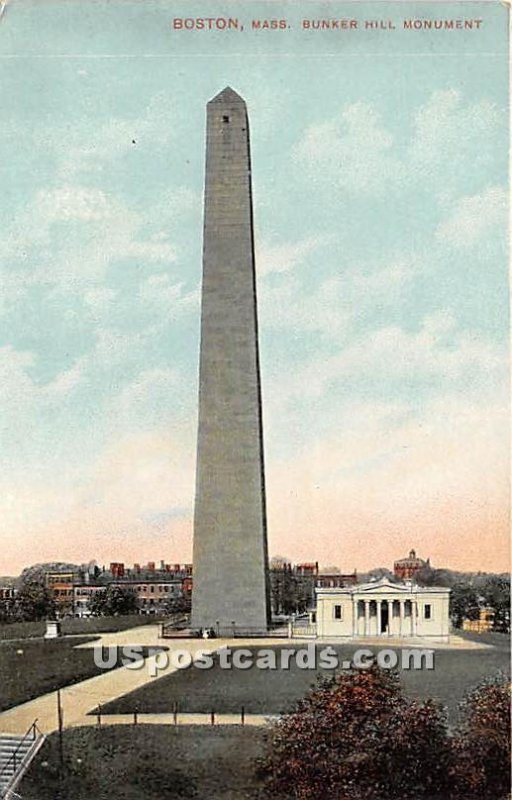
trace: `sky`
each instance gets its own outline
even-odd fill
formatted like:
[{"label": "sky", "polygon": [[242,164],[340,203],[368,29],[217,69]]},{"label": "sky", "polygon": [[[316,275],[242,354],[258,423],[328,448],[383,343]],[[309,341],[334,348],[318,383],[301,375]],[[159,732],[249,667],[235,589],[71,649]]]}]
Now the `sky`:
[{"label": "sky", "polygon": [[[207,15],[201,3],[112,0],[10,0],[0,20],[1,100],[0,141],[0,574],[15,574],[31,562],[190,561],[194,495],[206,102],[228,84],[245,98],[250,116],[270,554],[350,569],[390,565],[413,547],[436,566],[501,571],[508,569],[508,473],[507,102],[507,12],[500,3],[209,3],[207,16],[238,16],[243,32],[174,31],[172,17]],[[404,19],[483,19],[479,30],[403,31]],[[302,18],[357,18],[356,31],[306,31]],[[282,31],[251,31],[251,18],[285,18],[290,27]],[[367,18],[394,22],[395,30],[364,30]]]}]

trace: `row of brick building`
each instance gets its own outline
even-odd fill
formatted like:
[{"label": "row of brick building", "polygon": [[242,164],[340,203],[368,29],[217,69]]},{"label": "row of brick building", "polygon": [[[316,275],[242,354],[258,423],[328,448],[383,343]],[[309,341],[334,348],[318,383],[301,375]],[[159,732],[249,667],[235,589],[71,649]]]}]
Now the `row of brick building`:
[{"label": "row of brick building", "polygon": [[94,595],[110,586],[125,588],[134,592],[140,613],[153,614],[164,612],[168,607],[169,600],[185,599],[190,601],[192,590],[192,564],[176,564],[170,565],[163,562],[157,567],[153,561],[144,566],[136,564],[131,568],[126,568],[123,562],[112,562],[108,568],[89,567],[73,571],[50,571],[45,574],[46,584],[52,591],[60,615],[72,615],[78,617],[90,616],[89,601]]},{"label": "row of brick building", "polygon": [[[165,611],[171,599],[183,599],[190,601],[192,593],[192,564],[171,564],[162,561],[157,565],[156,561],[142,565],[137,563],[128,568],[123,562],[111,562],[109,567],[98,568],[94,563],[74,570],[63,571],[58,569],[45,573],[46,584],[52,591],[60,614],[84,617],[90,614],[89,601],[96,593],[105,590],[109,585],[131,589],[136,596],[140,613],[156,614]],[[288,613],[285,600],[300,609],[310,605],[314,599],[315,588],[340,588],[355,585],[358,581],[357,573],[321,572],[318,562],[306,562],[295,564],[284,562],[271,568],[271,584],[274,613]],[[425,561],[417,557],[413,549],[407,557],[394,562],[394,576],[401,580],[413,579],[420,570],[429,565],[429,560]],[[0,587],[0,601],[14,599],[16,590],[13,586]],[[290,593],[290,581],[293,581],[294,592]]]}]

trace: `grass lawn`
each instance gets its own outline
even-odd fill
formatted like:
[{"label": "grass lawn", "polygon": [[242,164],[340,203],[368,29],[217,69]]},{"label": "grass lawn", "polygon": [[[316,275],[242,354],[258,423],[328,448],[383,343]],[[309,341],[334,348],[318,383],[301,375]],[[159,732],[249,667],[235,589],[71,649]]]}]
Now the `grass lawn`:
[{"label": "grass lawn", "polygon": [[[120,698],[103,707],[103,714],[131,713],[137,708],[140,713],[161,712],[171,713],[176,703],[182,712],[199,712],[238,713],[243,705],[247,713],[280,713],[287,710],[314,685],[319,674],[331,674],[324,670],[299,669],[293,661],[289,670],[262,670],[252,667],[246,670],[221,670],[217,663],[209,670],[190,668],[165,677]],[[434,670],[402,670],[400,674],[404,691],[411,697],[436,699],[448,707],[450,722],[455,722],[458,715],[458,705],[467,691],[487,676],[509,671],[509,646],[506,636],[490,635],[495,648],[484,650],[436,650]],[[336,649],[343,659],[349,659],[356,648],[352,645],[336,645]]]},{"label": "grass lawn", "polygon": [[23,800],[54,800],[59,797],[80,800],[163,800],[169,798],[214,798],[218,800],[256,800],[259,796],[259,782],[255,774],[255,761],[263,752],[265,733],[263,729],[233,726],[204,727],[134,726],[125,725],[97,728],[78,728],[64,732],[64,769],[61,783],[58,774],[58,742],[55,734],[48,739],[38,757],[25,776],[18,790]]},{"label": "grass lawn", "polygon": [[[97,675],[104,671],[94,664],[93,649],[74,649],[79,643],[89,641],[89,637],[57,640],[29,639],[19,642],[0,642],[0,712],[46,693]],[[120,666],[121,662],[118,650],[118,662],[113,668]]]},{"label": "grass lawn", "polygon": [[[157,624],[167,618],[162,618],[150,615],[125,615],[127,616],[94,617],[86,619],[66,618],[62,620],[62,630],[65,635],[73,634],[77,635],[123,631],[131,628],[149,624]],[[23,622],[7,624],[0,624],[0,641],[30,638],[43,636],[46,628],[44,620],[36,622]]]}]

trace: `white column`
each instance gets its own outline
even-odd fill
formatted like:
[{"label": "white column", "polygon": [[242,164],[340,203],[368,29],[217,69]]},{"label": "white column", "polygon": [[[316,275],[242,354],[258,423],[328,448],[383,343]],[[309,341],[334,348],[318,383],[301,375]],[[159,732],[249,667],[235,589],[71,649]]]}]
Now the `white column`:
[{"label": "white column", "polygon": [[352,597],[352,627],[353,637],[357,636],[358,632],[358,611],[359,607],[358,600]]},{"label": "white column", "polygon": [[404,606],[404,602],[401,600],[399,600],[399,636],[402,637],[403,635],[403,628],[404,610],[405,612]]},{"label": "white column", "polygon": [[377,635],[381,635],[382,610],[381,605],[382,607],[382,601],[378,600],[377,601]]},{"label": "white column", "polygon": [[364,600],[364,635],[367,636],[369,635],[370,619],[370,608],[369,601]]},{"label": "white column", "polygon": [[411,604],[412,624],[411,625],[412,635],[414,636],[416,635],[417,627],[417,601],[415,600],[411,602]]}]

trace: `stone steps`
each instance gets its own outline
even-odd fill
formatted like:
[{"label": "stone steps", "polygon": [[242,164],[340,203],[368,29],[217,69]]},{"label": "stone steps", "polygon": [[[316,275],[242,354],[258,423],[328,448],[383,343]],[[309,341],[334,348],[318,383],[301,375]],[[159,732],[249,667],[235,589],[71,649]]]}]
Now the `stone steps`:
[{"label": "stone steps", "polygon": [[40,746],[44,737],[40,733],[34,737],[33,732],[28,735],[22,736],[0,734],[0,798],[6,798],[24,772]]}]

